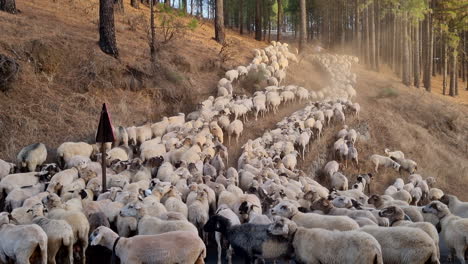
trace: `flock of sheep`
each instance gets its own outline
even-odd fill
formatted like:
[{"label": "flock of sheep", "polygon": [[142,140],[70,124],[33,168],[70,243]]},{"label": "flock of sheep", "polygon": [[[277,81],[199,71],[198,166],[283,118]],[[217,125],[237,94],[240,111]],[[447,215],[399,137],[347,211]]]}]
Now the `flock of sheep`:
[{"label": "flock of sheep", "polygon": [[[20,151],[15,164],[0,160],[0,242],[0,263],[41,263],[108,262],[117,256],[122,263],[204,263],[207,253],[206,244],[217,243],[217,263],[222,263],[224,251],[229,264],[234,256],[243,257],[248,262],[259,260],[294,260],[299,263],[440,263],[439,237],[444,241],[453,257],[465,264],[465,252],[468,246],[468,204],[434,187],[436,183],[433,177],[424,178],[416,173],[417,165],[400,151],[385,150],[385,155],[372,155],[369,159],[375,166],[375,173],[383,166],[409,174],[407,184],[400,177],[380,195],[371,194],[372,173],[357,175],[353,184],[339,169],[351,162],[359,166],[357,145],[360,137],[356,130],[346,126],[346,118],[359,118],[360,105],[351,101],[355,96],[356,75],[351,72],[351,65],[358,62],[356,57],[325,54],[314,55],[314,59],[331,79],[329,85],[316,92],[294,85],[283,85],[289,62],[298,60],[285,43],[273,42],[270,46],[256,51],[251,64],[228,71],[218,84],[218,95],[201,102],[197,111],[164,118],[159,122],[136,127],[119,127],[115,129],[116,141],[106,145],[107,177],[108,190],[101,190],[102,174],[100,146],[81,142],[65,142],[57,150],[57,163],[47,163],[47,147],[41,143],[30,145]],[[229,158],[224,136],[239,138],[250,115],[258,119],[270,112],[275,113],[281,104],[293,103],[298,100],[308,102],[305,107],[280,121],[275,128],[244,144],[236,168],[226,166]],[[323,166],[325,181],[319,183],[314,175],[308,175],[297,167],[298,159],[304,158],[315,140],[320,140],[323,129],[333,129],[332,123],[342,124],[332,148],[334,159]],[[250,74],[263,75],[269,86],[251,96],[233,95],[233,83]]]}]

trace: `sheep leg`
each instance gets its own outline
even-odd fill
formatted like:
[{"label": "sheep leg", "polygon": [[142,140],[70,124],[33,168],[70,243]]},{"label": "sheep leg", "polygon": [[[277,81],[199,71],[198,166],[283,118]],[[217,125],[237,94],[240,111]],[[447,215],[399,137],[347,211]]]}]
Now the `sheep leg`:
[{"label": "sheep leg", "polygon": [[227,259],[228,263],[228,264],[232,264],[232,260],[233,250],[231,246],[229,244],[229,247],[226,254]]},{"label": "sheep leg", "polygon": [[70,243],[69,247],[68,245],[68,251],[69,263],[72,264],[74,263],[73,254],[73,243]]},{"label": "sheep leg", "polygon": [[87,235],[85,235],[81,240],[81,251],[80,253],[81,263],[84,264],[86,263],[86,258],[85,253],[88,246],[88,242]]},{"label": "sheep leg", "polygon": [[461,244],[457,245],[455,249],[456,253],[456,255],[461,264],[465,264],[465,256],[466,246],[462,244],[460,245]]},{"label": "sheep leg", "polygon": [[221,237],[221,233],[217,232],[215,232],[215,239],[217,244],[218,258],[217,263],[220,264],[222,263],[221,258],[222,258],[222,254]]},{"label": "sheep leg", "polygon": [[47,263],[50,264],[55,264],[56,262],[55,258],[58,251],[60,247],[60,244],[56,243],[49,243],[48,246],[47,259]]}]

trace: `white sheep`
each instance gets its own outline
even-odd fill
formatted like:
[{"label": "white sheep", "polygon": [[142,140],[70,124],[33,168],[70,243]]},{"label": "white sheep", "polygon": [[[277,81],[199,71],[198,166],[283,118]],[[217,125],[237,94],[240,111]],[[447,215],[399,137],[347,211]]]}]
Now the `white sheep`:
[{"label": "white sheep", "polygon": [[6,176],[10,174],[14,173],[16,165],[12,163],[10,163],[0,159],[0,180],[1,180]]},{"label": "white sheep", "polygon": [[359,225],[355,221],[350,218],[346,216],[333,216],[321,215],[313,213],[304,213],[300,212],[295,204],[291,201],[287,200],[283,200],[270,210],[272,215],[277,215],[288,218],[295,222],[298,225],[307,228],[321,228],[331,230],[339,230],[344,231],[358,229]]},{"label": "white sheep", "polygon": [[392,151],[391,151],[387,148],[386,147],[384,151],[387,155],[387,156],[391,158],[391,157],[399,159],[404,159],[405,157],[403,152],[398,150]]},{"label": "white sheep", "polygon": [[47,235],[37,224],[27,225],[17,225],[10,224],[10,214],[6,212],[2,212],[0,215],[0,261],[7,264],[8,260],[15,260],[15,263],[28,264],[31,256],[38,251],[40,252],[40,257],[39,259],[41,264],[47,264]]},{"label": "white sheep", "polygon": [[400,164],[399,164],[391,159],[391,158],[383,156],[376,154],[375,154],[370,157],[370,161],[374,164],[375,168],[375,172],[378,172],[378,168],[379,166],[390,167],[397,171],[401,170],[400,169]]},{"label": "white sheep", "polygon": [[199,264],[203,263],[206,256],[206,248],[202,240],[195,234],[191,232],[181,231],[170,232],[157,235],[143,236],[136,236],[129,238],[120,237],[109,228],[102,226],[96,229],[90,236],[91,246],[100,245],[114,251],[122,263],[144,263],[156,260],[162,263],[194,263]]},{"label": "white sheep", "polygon": [[[269,226],[269,232],[274,235],[280,235],[286,237],[291,241],[294,248],[295,259],[301,263],[327,263],[331,262],[336,263],[383,263],[381,246],[375,238],[363,232],[355,231],[332,231],[316,228],[311,229],[298,226],[296,223],[288,219],[275,216],[274,223]],[[309,246],[312,244],[316,245],[313,247]]]},{"label": "white sheep", "polygon": [[243,125],[242,121],[235,119],[228,127],[228,141],[230,145],[232,135],[235,135],[236,139],[236,143],[238,143],[238,140],[241,135],[243,131]]},{"label": "white sheep", "polygon": [[428,261],[431,263],[439,263],[437,249],[433,240],[430,236],[420,229],[407,227],[391,227],[393,228],[370,226],[366,226],[359,229],[360,231],[365,232],[373,236],[378,241],[381,246],[383,259],[384,263],[424,264]]},{"label": "white sheep", "polygon": [[115,136],[114,147],[122,145],[128,147],[129,140],[129,136],[125,127],[121,126],[117,126],[119,127],[113,131],[115,131]]},{"label": "white sheep", "polygon": [[464,218],[468,218],[468,202],[463,202],[459,200],[456,196],[447,194],[443,196],[440,199],[441,202],[447,205],[450,210],[451,213],[457,216],[463,217]]},{"label": "white sheep", "polygon": [[[43,229],[47,236],[47,253],[48,263],[56,264],[56,256],[59,250],[62,246],[66,248],[69,263],[73,263],[73,247],[74,241],[73,230],[67,222],[63,220],[59,220],[49,219],[44,216],[44,208],[42,204],[37,204],[27,211],[32,215],[32,223],[36,224]],[[59,260],[59,263],[63,261],[64,260]]]},{"label": "white sheep", "polygon": [[227,80],[228,79],[231,83],[232,82],[238,79],[239,75],[239,72],[236,70],[234,69],[232,70],[227,71],[225,75]]},{"label": "white sheep", "polygon": [[449,250],[451,259],[453,259],[455,253],[460,263],[464,264],[466,263],[465,258],[466,249],[468,248],[468,219],[457,216],[451,213],[448,207],[444,204],[438,201],[433,201],[422,209],[422,213],[429,213],[437,216],[440,222],[441,228],[441,235],[445,242]]},{"label": "white sheep", "polygon": [[45,145],[41,143],[36,143],[25,147],[18,153],[17,158],[17,165],[20,170],[23,171],[27,168],[27,171],[32,172],[36,171],[37,166],[39,166],[43,164],[47,158],[47,150]]},{"label": "white sheep", "polygon": [[63,166],[68,160],[74,156],[78,156],[90,157],[93,153],[93,148],[90,144],[83,142],[65,142],[60,145],[57,149],[57,151],[58,163]]}]

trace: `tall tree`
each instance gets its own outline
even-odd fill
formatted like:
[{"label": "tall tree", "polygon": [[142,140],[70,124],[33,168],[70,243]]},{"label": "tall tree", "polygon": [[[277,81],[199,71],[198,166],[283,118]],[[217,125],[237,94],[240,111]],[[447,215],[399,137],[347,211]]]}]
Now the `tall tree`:
[{"label": "tall tree", "polygon": [[225,39],[224,19],[223,8],[223,0],[216,0],[215,5],[216,5],[215,18],[215,40],[220,43],[224,43]]},{"label": "tall tree", "polygon": [[261,41],[262,39],[262,15],[261,8],[262,0],[256,0],[255,13],[255,38],[256,40]]},{"label": "tall tree", "polygon": [[0,0],[0,11],[3,11],[14,14],[17,13],[16,5],[15,0]]},{"label": "tall tree", "polygon": [[369,19],[368,17],[369,22],[370,40],[370,65],[373,70],[376,70],[377,66],[376,65],[376,40],[375,27],[374,4],[372,4],[368,7],[369,13]]},{"label": "tall tree", "polygon": [[99,45],[101,49],[104,53],[108,54],[117,58],[119,54],[117,47],[116,39],[115,35],[114,16],[114,0],[100,0],[99,11],[99,35],[100,33]]},{"label": "tall tree", "polygon": [[[424,34],[425,38],[423,42],[425,43],[425,52],[424,65],[423,76],[424,86],[428,92],[431,92],[431,82],[433,53],[433,34],[432,15],[428,13],[424,22]],[[431,2],[431,0],[428,0],[429,5]]]},{"label": "tall tree", "polygon": [[154,8],[154,1],[156,0],[149,0],[150,4],[150,28],[151,32],[150,47],[150,56],[153,67],[155,66],[156,58],[156,47],[155,32],[154,13],[155,13]]},{"label": "tall tree", "polygon": [[282,19],[282,14],[283,10],[282,5],[282,0],[277,0],[277,39],[275,40],[280,41],[281,37]]},{"label": "tall tree", "polygon": [[239,0],[239,31],[242,36],[244,29],[244,2],[243,0]]},{"label": "tall tree", "polygon": [[413,28],[414,32],[414,48],[413,46],[414,55],[413,64],[414,68],[413,72],[414,76],[414,86],[419,89],[420,83],[420,72],[419,55],[420,57],[419,50],[419,22],[416,22],[416,23]]},{"label": "tall tree", "polygon": [[355,25],[355,33],[356,49],[355,49],[357,54],[355,55],[360,56],[361,54],[361,35],[360,10],[359,6],[360,2],[359,0],[355,0],[355,21],[354,19]]},{"label": "tall tree", "polygon": [[307,15],[306,1],[304,0],[299,0],[300,8],[300,28],[299,47],[299,51],[301,52],[304,50],[306,41],[307,39],[307,18],[306,13]]},{"label": "tall tree", "polygon": [[403,59],[402,63],[403,63],[402,75],[402,79],[403,83],[407,86],[411,85],[410,72],[410,60],[409,47],[409,43],[408,38],[409,40],[408,27],[407,25],[408,21],[408,16],[405,11],[405,13],[403,19],[403,36],[402,40],[403,48],[403,55],[402,59]]}]

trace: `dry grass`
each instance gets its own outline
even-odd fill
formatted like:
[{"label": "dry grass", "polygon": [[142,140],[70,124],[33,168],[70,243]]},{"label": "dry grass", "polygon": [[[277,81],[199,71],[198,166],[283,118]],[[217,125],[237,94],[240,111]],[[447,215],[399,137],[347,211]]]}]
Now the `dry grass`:
[{"label": "dry grass", "polygon": [[[221,46],[212,39],[214,33],[210,22],[200,21],[198,28],[193,31],[187,30],[184,35],[175,38],[158,53],[159,67],[153,76],[149,58],[148,35],[149,9],[143,5],[137,10],[126,4],[124,14],[116,13],[116,27],[117,41],[121,56],[120,61],[105,55],[98,49],[98,1],[65,1],[36,0],[32,1],[16,1],[22,13],[15,15],[0,12],[0,52],[16,59],[20,65],[20,76],[9,92],[0,94],[0,158],[12,160],[23,146],[36,142],[44,142],[51,152],[62,142],[83,140],[92,142],[102,102],[107,102],[115,125],[140,125],[148,120],[155,121],[163,116],[192,110],[196,102],[214,93],[218,78],[230,65],[218,63]],[[233,47],[235,55],[231,61],[231,65],[245,64],[251,57],[251,50],[264,44],[247,37],[238,36],[232,32],[228,32],[230,37],[243,44]],[[181,18],[183,23],[188,23],[192,18]]]}]

